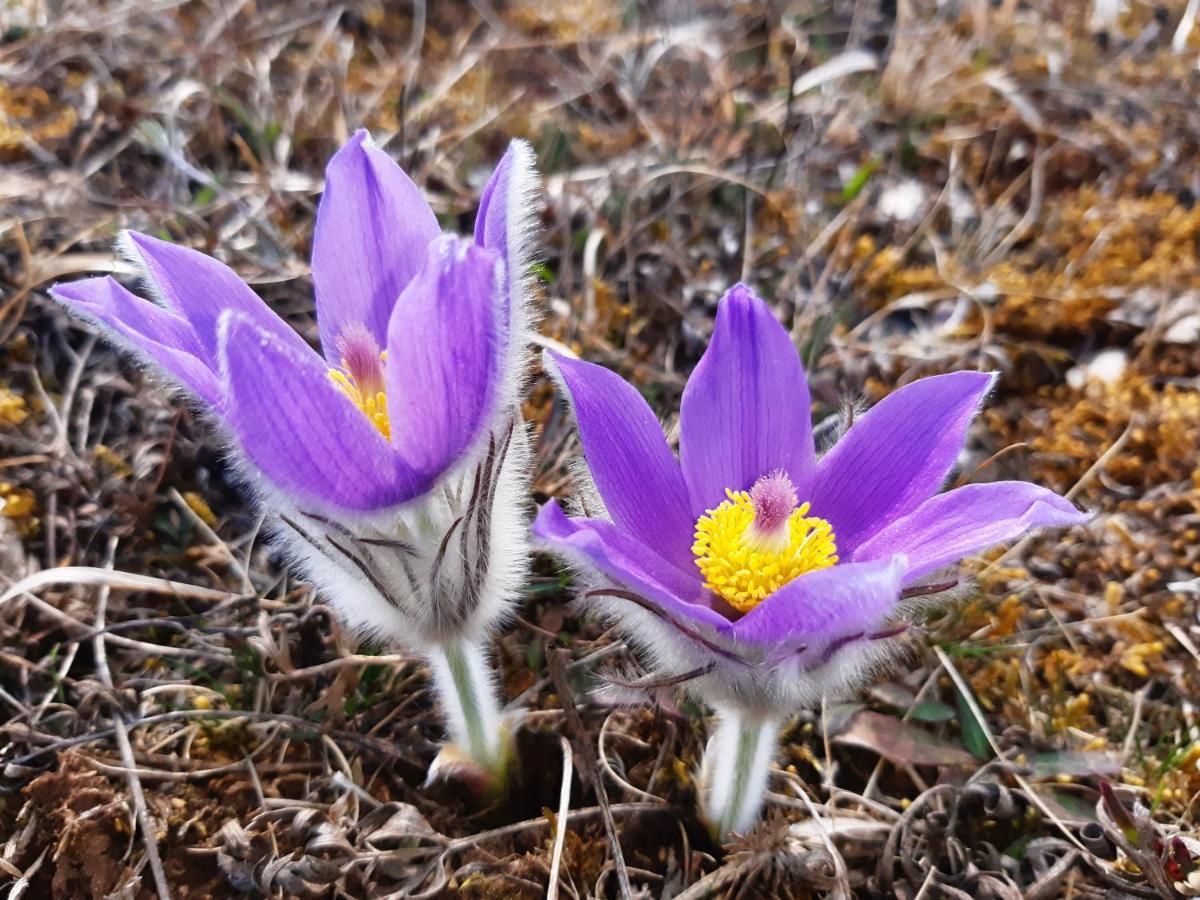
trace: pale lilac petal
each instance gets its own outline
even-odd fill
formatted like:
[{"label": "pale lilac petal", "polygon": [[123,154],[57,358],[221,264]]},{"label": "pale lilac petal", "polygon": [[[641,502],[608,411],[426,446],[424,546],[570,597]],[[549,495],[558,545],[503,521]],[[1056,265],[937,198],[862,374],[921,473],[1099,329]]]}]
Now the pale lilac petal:
[{"label": "pale lilac petal", "polygon": [[678,566],[691,569],[694,520],[689,510],[687,491],[677,462],[667,443],[659,421],[640,393],[611,370],[547,351],[543,361],[549,373],[556,378],[572,406],[587,464],[612,521],[621,529],[646,544],[651,550]]},{"label": "pale lilac petal", "polygon": [[531,247],[535,230],[537,179],[532,148],[524,140],[513,140],[486,185],[480,199],[474,234],[476,244],[497,251],[505,263],[507,274],[507,301],[505,305],[505,322],[513,336],[510,346],[510,380],[515,386],[526,367],[527,344],[523,337],[529,328],[527,306],[531,288],[529,284]]},{"label": "pale lilac petal", "polygon": [[131,231],[125,233],[123,244],[145,271],[150,286],[168,306],[189,322],[199,342],[203,357],[215,371],[217,364],[218,320],[226,310],[237,311],[261,329],[277,336],[284,343],[297,349],[305,344],[302,338],[270,309],[230,268],[203,253],[146,235]]},{"label": "pale lilac petal", "polygon": [[897,605],[905,571],[905,560],[901,555],[871,561],[840,564],[802,575],[785,585],[736,622],[732,628],[732,636],[747,643],[769,645],[817,646],[873,629],[880,625]]},{"label": "pale lilac petal", "polygon": [[723,501],[726,489],[747,491],[759,477],[781,469],[788,475],[802,499],[807,497],[815,465],[809,392],[802,364],[790,337],[765,304],[743,285],[734,286],[719,303],[711,343],[693,372],[683,393],[680,424],[680,459],[695,517]]},{"label": "pale lilac petal", "polygon": [[474,238],[477,244],[499,252],[510,270],[510,277],[517,279],[525,277],[526,246],[536,206],[534,197],[535,179],[532,150],[526,142],[514,139],[493,172],[481,195],[475,226]]},{"label": "pale lilac petal", "polygon": [[554,500],[541,507],[533,526],[534,536],[565,557],[581,562],[627,589],[651,602],[665,613],[683,621],[700,622],[723,633],[729,631],[730,623],[726,618],[703,602],[704,591],[699,578],[684,572],[652,551],[640,540],[606,521],[588,518],[568,518]]},{"label": "pale lilac petal", "polygon": [[496,417],[506,337],[503,324],[504,268],[497,254],[461,239],[445,236],[429,244],[427,261],[401,294],[388,327],[387,404],[394,447],[415,470],[432,479],[461,458]]},{"label": "pale lilac petal", "polygon": [[[513,149],[511,145],[493,171],[480,196],[474,230],[474,239],[477,244],[503,253],[507,248],[508,241],[507,218],[507,183],[511,174]],[[492,205],[498,191],[501,197]]]},{"label": "pale lilac petal", "polygon": [[977,372],[960,372],[921,379],[897,390],[867,412],[822,459],[818,468],[811,497],[812,514],[831,521],[841,556],[848,558],[861,543],[899,516],[906,515],[940,489],[964,443],[968,426],[993,381],[993,375]]},{"label": "pale lilac petal", "polygon": [[187,322],[171,313],[130,293],[111,277],[102,277],[61,284],[52,289],[51,295],[69,309],[113,336],[118,344],[136,356],[150,360],[207,403],[218,407],[220,396],[217,377],[204,360],[197,338]]},{"label": "pale lilac petal", "polygon": [[963,486],[926,500],[915,511],[883,528],[855,551],[854,559],[865,560],[899,554],[907,555],[906,583],[987,548],[1019,537],[1032,529],[1076,525],[1089,519],[1068,500],[1044,488],[1024,482],[995,482]]},{"label": "pale lilac petal", "polygon": [[137,335],[178,349],[194,356],[203,356],[203,351],[191,326],[185,319],[130,292],[110,275],[58,285],[52,291],[55,298],[67,302],[69,306],[121,330],[126,335]]},{"label": "pale lilac petal", "polygon": [[416,185],[385,152],[372,144],[366,131],[360,130],[337,152],[327,165],[325,189],[319,205],[313,244],[312,271],[321,344],[328,360],[338,363],[337,339],[345,328],[356,325],[367,328],[381,347],[386,344],[388,321],[399,296],[424,263],[428,244],[441,232],[436,217]]},{"label": "pale lilac petal", "polygon": [[308,346],[298,353],[274,335],[259,328],[244,315],[228,312],[221,321],[219,353],[223,386],[228,398],[227,418],[248,458],[275,486],[303,503],[360,511],[386,507],[412,498],[428,488],[403,462],[379,432],[330,381],[326,362]]}]

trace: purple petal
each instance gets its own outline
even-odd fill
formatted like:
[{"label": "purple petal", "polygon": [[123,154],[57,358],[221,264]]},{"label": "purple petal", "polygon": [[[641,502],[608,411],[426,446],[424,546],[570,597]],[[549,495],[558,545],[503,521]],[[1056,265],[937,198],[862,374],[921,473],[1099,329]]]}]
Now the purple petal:
[{"label": "purple petal", "polygon": [[230,312],[221,319],[219,354],[222,378],[229,405],[227,417],[249,459],[280,489],[299,501],[361,512],[400,503],[422,492],[428,487],[407,467],[375,427],[330,381],[325,361],[307,345],[300,354],[271,333],[261,329],[242,314]]},{"label": "purple petal", "polygon": [[566,516],[556,501],[550,501],[541,508],[533,526],[533,536],[563,555],[583,563],[622,586],[652,602],[667,614],[685,621],[701,622],[722,632],[729,631],[730,622],[718,612],[701,602],[690,602],[690,598],[700,599],[704,593],[699,578],[684,572],[647,548],[641,540],[622,531],[611,523],[596,519]]},{"label": "purple petal", "polygon": [[841,564],[802,575],[785,585],[732,625],[732,636],[748,643],[780,646],[791,643],[799,645],[825,643],[874,628],[882,622],[897,605],[905,569],[905,561],[902,555],[869,561]]},{"label": "purple petal", "polygon": [[499,252],[510,270],[510,278],[519,279],[525,276],[526,242],[535,210],[533,156],[532,150],[525,141],[514,140],[494,170],[481,195],[474,232],[476,244]]},{"label": "purple petal", "polygon": [[319,205],[314,236],[312,270],[321,343],[327,358],[336,365],[339,358],[337,339],[346,327],[356,325],[367,328],[381,346],[386,344],[388,322],[398,297],[423,265],[428,245],[440,232],[437,219],[416,185],[385,152],[374,146],[365,130],[359,130],[333,157],[327,165],[325,189]]},{"label": "purple petal", "polygon": [[[511,175],[514,147],[510,146],[493,171],[480,196],[474,231],[474,239],[477,244],[503,253],[507,247],[507,205],[506,198],[508,181]],[[493,202],[498,190],[501,196],[493,209]]]},{"label": "purple petal", "polygon": [[111,335],[117,342],[138,357],[147,358],[172,376],[186,388],[214,407],[221,403],[217,377],[203,359],[203,352],[189,324],[178,316],[132,294],[110,276],[82,280],[53,287],[51,295],[71,310]]},{"label": "purple petal", "polygon": [[189,322],[199,342],[203,357],[215,371],[217,364],[218,321],[225,310],[236,310],[261,329],[277,336],[285,343],[297,349],[306,345],[302,338],[270,309],[231,269],[209,256],[182,246],[132,231],[124,233],[123,243],[134,259],[145,271],[149,285],[172,309]]},{"label": "purple petal", "polygon": [[528,327],[526,306],[530,295],[530,265],[531,242],[535,230],[536,200],[536,176],[533,151],[525,141],[513,140],[486,185],[481,196],[475,226],[475,243],[500,253],[507,269],[507,301],[505,305],[505,322],[513,339],[510,344],[511,359],[508,365],[512,382],[517,383],[527,367],[525,333]]},{"label": "purple petal", "polygon": [[1068,500],[1044,488],[1024,482],[995,482],[963,486],[926,500],[915,511],[883,528],[855,551],[854,558],[859,561],[902,553],[908,557],[907,583],[989,547],[1017,537],[1034,528],[1070,526],[1084,522],[1089,518]]},{"label": "purple petal", "polygon": [[432,479],[454,463],[470,448],[496,416],[502,357],[506,344],[503,324],[504,268],[496,253],[447,235],[429,244],[427,261],[401,294],[388,325],[387,404],[394,447],[415,470]]},{"label": "purple petal", "polygon": [[765,304],[743,285],[737,285],[719,302],[712,340],[682,393],[680,458],[690,497],[692,513],[697,516],[721,502],[727,489],[746,490],[761,476],[783,469],[804,499],[807,495],[815,466],[809,391],[800,358],[789,336]]},{"label": "purple petal", "polygon": [[695,522],[689,510],[687,491],[679,466],[667,443],[658,419],[638,391],[609,369],[546,351],[543,362],[551,375],[556,378],[573,409],[586,461],[609,514],[618,528],[646,544],[651,550],[680,567],[690,570],[693,565],[692,545]]},{"label": "purple petal", "polygon": [[896,391],[867,412],[822,459],[818,467],[812,494],[812,513],[831,522],[841,556],[848,559],[856,547],[893,520],[912,511],[941,487],[964,443],[968,425],[993,382],[993,375],[976,372],[961,372],[921,379]]}]

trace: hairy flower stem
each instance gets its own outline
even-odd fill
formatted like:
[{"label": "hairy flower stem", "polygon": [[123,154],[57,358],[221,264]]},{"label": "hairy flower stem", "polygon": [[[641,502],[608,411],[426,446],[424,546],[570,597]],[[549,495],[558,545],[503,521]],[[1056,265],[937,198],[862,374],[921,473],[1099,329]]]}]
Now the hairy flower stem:
[{"label": "hairy flower stem", "polygon": [[723,842],[732,832],[746,832],[756,821],[765,793],[770,765],[775,755],[782,719],[735,708],[718,709],[718,721],[705,750],[702,774],[704,814],[715,837]]},{"label": "hairy flower stem", "polygon": [[501,780],[506,759],[505,730],[497,700],[495,687],[483,647],[465,640],[449,640],[432,650],[429,658],[434,684],[444,709],[451,742],[465,755],[494,778]]}]

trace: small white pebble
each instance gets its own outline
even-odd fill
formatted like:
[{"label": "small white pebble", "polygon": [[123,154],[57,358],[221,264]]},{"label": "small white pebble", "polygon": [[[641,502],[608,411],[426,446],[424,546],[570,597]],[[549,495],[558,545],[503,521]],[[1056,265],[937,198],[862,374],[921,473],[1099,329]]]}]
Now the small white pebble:
[{"label": "small white pebble", "polygon": [[893,220],[905,222],[917,219],[925,207],[927,194],[925,188],[915,180],[908,179],[884,189],[879,202],[879,212],[884,216]]},{"label": "small white pebble", "polygon": [[1128,355],[1121,349],[1108,349],[1100,352],[1086,362],[1071,368],[1066,375],[1066,382],[1073,388],[1081,388],[1088,380],[1096,380],[1109,384],[1115,383],[1123,375],[1128,363]]}]

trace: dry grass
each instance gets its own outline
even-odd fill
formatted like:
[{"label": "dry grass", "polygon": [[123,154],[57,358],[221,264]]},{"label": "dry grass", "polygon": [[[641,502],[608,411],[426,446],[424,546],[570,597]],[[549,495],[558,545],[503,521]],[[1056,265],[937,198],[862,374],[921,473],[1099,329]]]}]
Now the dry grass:
[{"label": "dry grass", "polygon": [[[936,3],[654,3],[590,0],[558,13],[539,3],[11,2],[0,38],[0,694],[4,759],[0,865],[10,898],[132,896],[543,897],[553,871],[557,896],[1102,897],[1171,895],[1197,855],[1200,544],[1200,217],[1193,161],[1200,146],[1200,36],[1170,47],[1186,3],[1130,3],[1119,32],[1091,34],[1084,4],[1054,2]],[[532,710],[520,735],[520,776],[511,796],[484,810],[421,782],[441,736],[422,667],[356,641],[261,548],[257,524],[194,413],[57,311],[44,294],[53,281],[118,267],[109,248],[117,228],[136,227],[217,254],[306,334],[315,335],[306,260],[324,161],[357,125],[367,125],[425,188],[446,226],[467,230],[479,188],[510,134],[532,139],[547,178],[543,273],[547,335],[635,379],[661,411],[671,410],[710,330],[716,297],[741,277],[771,298],[809,360],[819,419],[924,374],[971,366],[1005,373],[962,464],[962,478],[1024,477],[1067,492],[1097,513],[1091,525],[971,562],[978,586],[914,637],[910,666],[853,703],[801,714],[788,733],[766,823],[728,848],[714,847],[694,813],[694,772],[704,732],[701,711],[685,706],[608,707],[587,696],[599,669],[633,666],[625,647],[565,610],[566,586],[548,560],[530,581],[524,616],[497,641],[507,698]],[[570,427],[547,384],[538,383],[526,412],[538,430],[537,500],[569,489]]]}]

